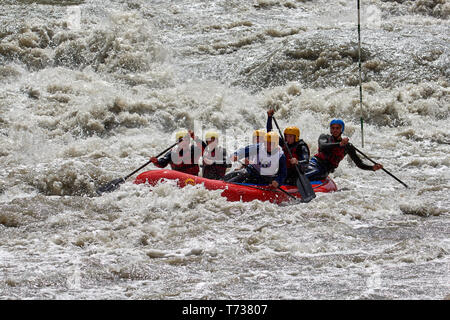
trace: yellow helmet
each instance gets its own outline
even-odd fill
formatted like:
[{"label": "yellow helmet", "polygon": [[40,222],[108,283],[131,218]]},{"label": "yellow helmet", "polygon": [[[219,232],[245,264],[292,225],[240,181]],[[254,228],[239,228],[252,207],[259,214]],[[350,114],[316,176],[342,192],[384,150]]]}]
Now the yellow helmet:
[{"label": "yellow helmet", "polygon": [[264,141],[267,143],[269,143],[273,146],[271,147],[275,147],[279,145],[279,136],[276,132],[272,131],[269,132],[264,135]]},{"label": "yellow helmet", "polygon": [[299,140],[300,135],[300,131],[298,127],[294,126],[288,126],[284,131],[284,135],[289,134],[295,135],[295,142],[298,142]]},{"label": "yellow helmet", "polygon": [[253,135],[253,137],[263,137],[265,134],[265,130],[261,129],[256,129],[258,130],[254,130]]},{"label": "yellow helmet", "polygon": [[252,135],[252,137],[253,143],[258,143],[260,139],[264,137],[265,133],[265,130],[261,129],[257,129],[256,131],[255,129]]},{"label": "yellow helmet", "polygon": [[218,132],[213,131],[209,131],[207,132],[206,132],[205,136],[205,140],[207,140],[207,141],[213,138],[215,138],[215,140],[218,140],[219,136]]},{"label": "yellow helmet", "polygon": [[177,141],[186,137],[187,136],[189,136],[189,132],[186,130],[181,130],[177,132],[176,135],[176,141]]}]

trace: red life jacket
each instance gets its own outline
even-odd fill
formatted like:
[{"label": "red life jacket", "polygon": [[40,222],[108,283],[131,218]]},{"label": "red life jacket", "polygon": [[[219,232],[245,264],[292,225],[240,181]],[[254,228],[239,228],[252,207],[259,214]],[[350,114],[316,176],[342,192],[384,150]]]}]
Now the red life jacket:
[{"label": "red life jacket", "polygon": [[299,155],[297,155],[297,143],[294,143],[289,149],[292,155],[292,158],[289,152],[287,151],[286,146],[282,146],[284,147],[282,149],[286,157],[286,162],[287,168],[288,170],[294,167],[294,166],[290,161],[290,159],[295,158],[298,160],[299,159]]},{"label": "red life jacket", "polygon": [[183,164],[178,164],[170,163],[172,169],[178,171],[189,174],[197,176],[199,172],[199,168],[198,164],[187,164],[181,163]]},{"label": "red life jacket", "polygon": [[198,175],[199,171],[198,159],[195,159],[195,154],[194,156],[195,148],[191,146],[190,150],[190,154],[185,156],[183,154],[183,149],[180,150],[178,155],[178,159],[182,159],[182,161],[176,161],[181,163],[174,163],[174,159],[172,157],[172,161],[170,163],[172,169],[178,171],[189,174],[194,175]]},{"label": "red life jacket", "polygon": [[[219,147],[219,152],[223,153],[217,156],[219,156],[218,161],[219,159],[219,163],[214,162],[213,164],[203,164],[203,177],[211,179],[222,179],[225,175],[228,165],[227,167],[226,160],[226,150]],[[209,158],[215,159],[216,157],[216,148],[214,148],[210,153],[209,155],[205,155]]]},{"label": "red life jacket", "polygon": [[[344,158],[346,154],[346,150],[345,147],[337,146],[325,151],[324,151],[319,148],[319,149],[318,153],[314,155],[319,161],[329,169],[333,170],[337,168],[339,164]],[[338,142],[331,136],[331,142]]]}]

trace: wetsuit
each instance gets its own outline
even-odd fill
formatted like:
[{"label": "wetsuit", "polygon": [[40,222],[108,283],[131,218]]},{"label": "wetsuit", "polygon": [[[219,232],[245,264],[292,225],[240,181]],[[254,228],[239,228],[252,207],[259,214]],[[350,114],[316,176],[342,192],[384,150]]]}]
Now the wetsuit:
[{"label": "wetsuit", "polygon": [[[296,165],[299,169],[300,172],[304,172],[307,169],[310,156],[310,151],[308,145],[301,139],[291,144],[287,144],[292,156],[298,160],[298,164]],[[285,184],[290,185],[296,185],[297,179],[299,178],[295,165],[290,162],[291,157],[285,146],[281,137],[279,143],[282,148],[284,153],[286,157],[287,175],[285,182]],[[272,117],[268,116],[266,128],[267,132],[272,131]]]},{"label": "wetsuit", "polygon": [[348,154],[353,161],[360,169],[367,170],[373,170],[373,166],[367,165],[359,158],[354,147],[350,143],[344,146],[340,146],[340,139],[335,139],[332,135],[326,134],[321,134],[318,143],[319,148],[318,152],[312,157],[306,170],[305,175],[310,181],[317,180],[322,180],[324,179],[337,168],[341,160]]}]

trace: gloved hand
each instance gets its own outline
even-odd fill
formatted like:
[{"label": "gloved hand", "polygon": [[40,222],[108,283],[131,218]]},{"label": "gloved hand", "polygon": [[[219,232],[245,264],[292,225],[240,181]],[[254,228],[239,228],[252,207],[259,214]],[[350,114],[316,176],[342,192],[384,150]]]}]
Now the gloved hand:
[{"label": "gloved hand", "polygon": [[373,171],[376,171],[383,168],[383,165],[378,163],[373,166]]},{"label": "gloved hand", "polygon": [[150,161],[154,164],[158,163],[158,159],[156,157],[152,157],[151,156]]}]

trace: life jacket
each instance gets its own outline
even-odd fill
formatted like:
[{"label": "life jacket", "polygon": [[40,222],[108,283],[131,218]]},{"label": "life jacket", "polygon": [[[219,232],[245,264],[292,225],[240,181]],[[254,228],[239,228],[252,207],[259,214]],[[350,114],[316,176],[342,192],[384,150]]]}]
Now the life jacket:
[{"label": "life jacket", "polygon": [[266,149],[264,143],[259,144],[259,149],[256,166],[259,168],[259,173],[263,176],[274,176],[278,173],[279,167],[280,158],[282,157],[283,153],[282,149],[279,146],[269,154]]},{"label": "life jacket", "polygon": [[180,164],[178,165],[171,163],[171,168],[174,170],[189,174],[198,176],[199,171],[199,166],[194,164]]},{"label": "life jacket", "polygon": [[215,146],[212,150],[207,146],[204,151],[203,155],[203,159],[215,162],[211,164],[206,164],[204,160],[203,165],[203,177],[211,179],[223,179],[224,176],[227,169],[226,158],[226,150],[219,146]]},{"label": "life jacket", "polygon": [[[290,159],[295,158],[298,160],[300,160],[300,155],[297,154],[297,151],[299,146],[299,142],[296,142],[290,146],[288,144],[290,152],[290,154],[288,151],[286,147],[287,146],[283,146],[283,149],[282,149],[285,155],[287,162],[286,160],[287,169],[289,170],[292,168],[294,168],[294,166],[290,161]],[[291,156],[292,153],[292,158]]]},{"label": "life jacket", "polygon": [[185,152],[187,148],[173,148],[171,155],[171,160],[170,164],[172,169],[178,171],[189,174],[194,175],[198,175],[199,171],[198,159],[201,153],[201,151],[197,148],[193,146],[189,146],[190,152]]},{"label": "life jacket", "polygon": [[[345,146],[335,146],[325,151],[319,148],[318,153],[315,154],[314,157],[317,158],[321,165],[325,166],[329,171],[333,172],[337,168],[339,164],[344,158],[346,154]],[[328,136],[329,142],[339,142],[332,137]]]}]

